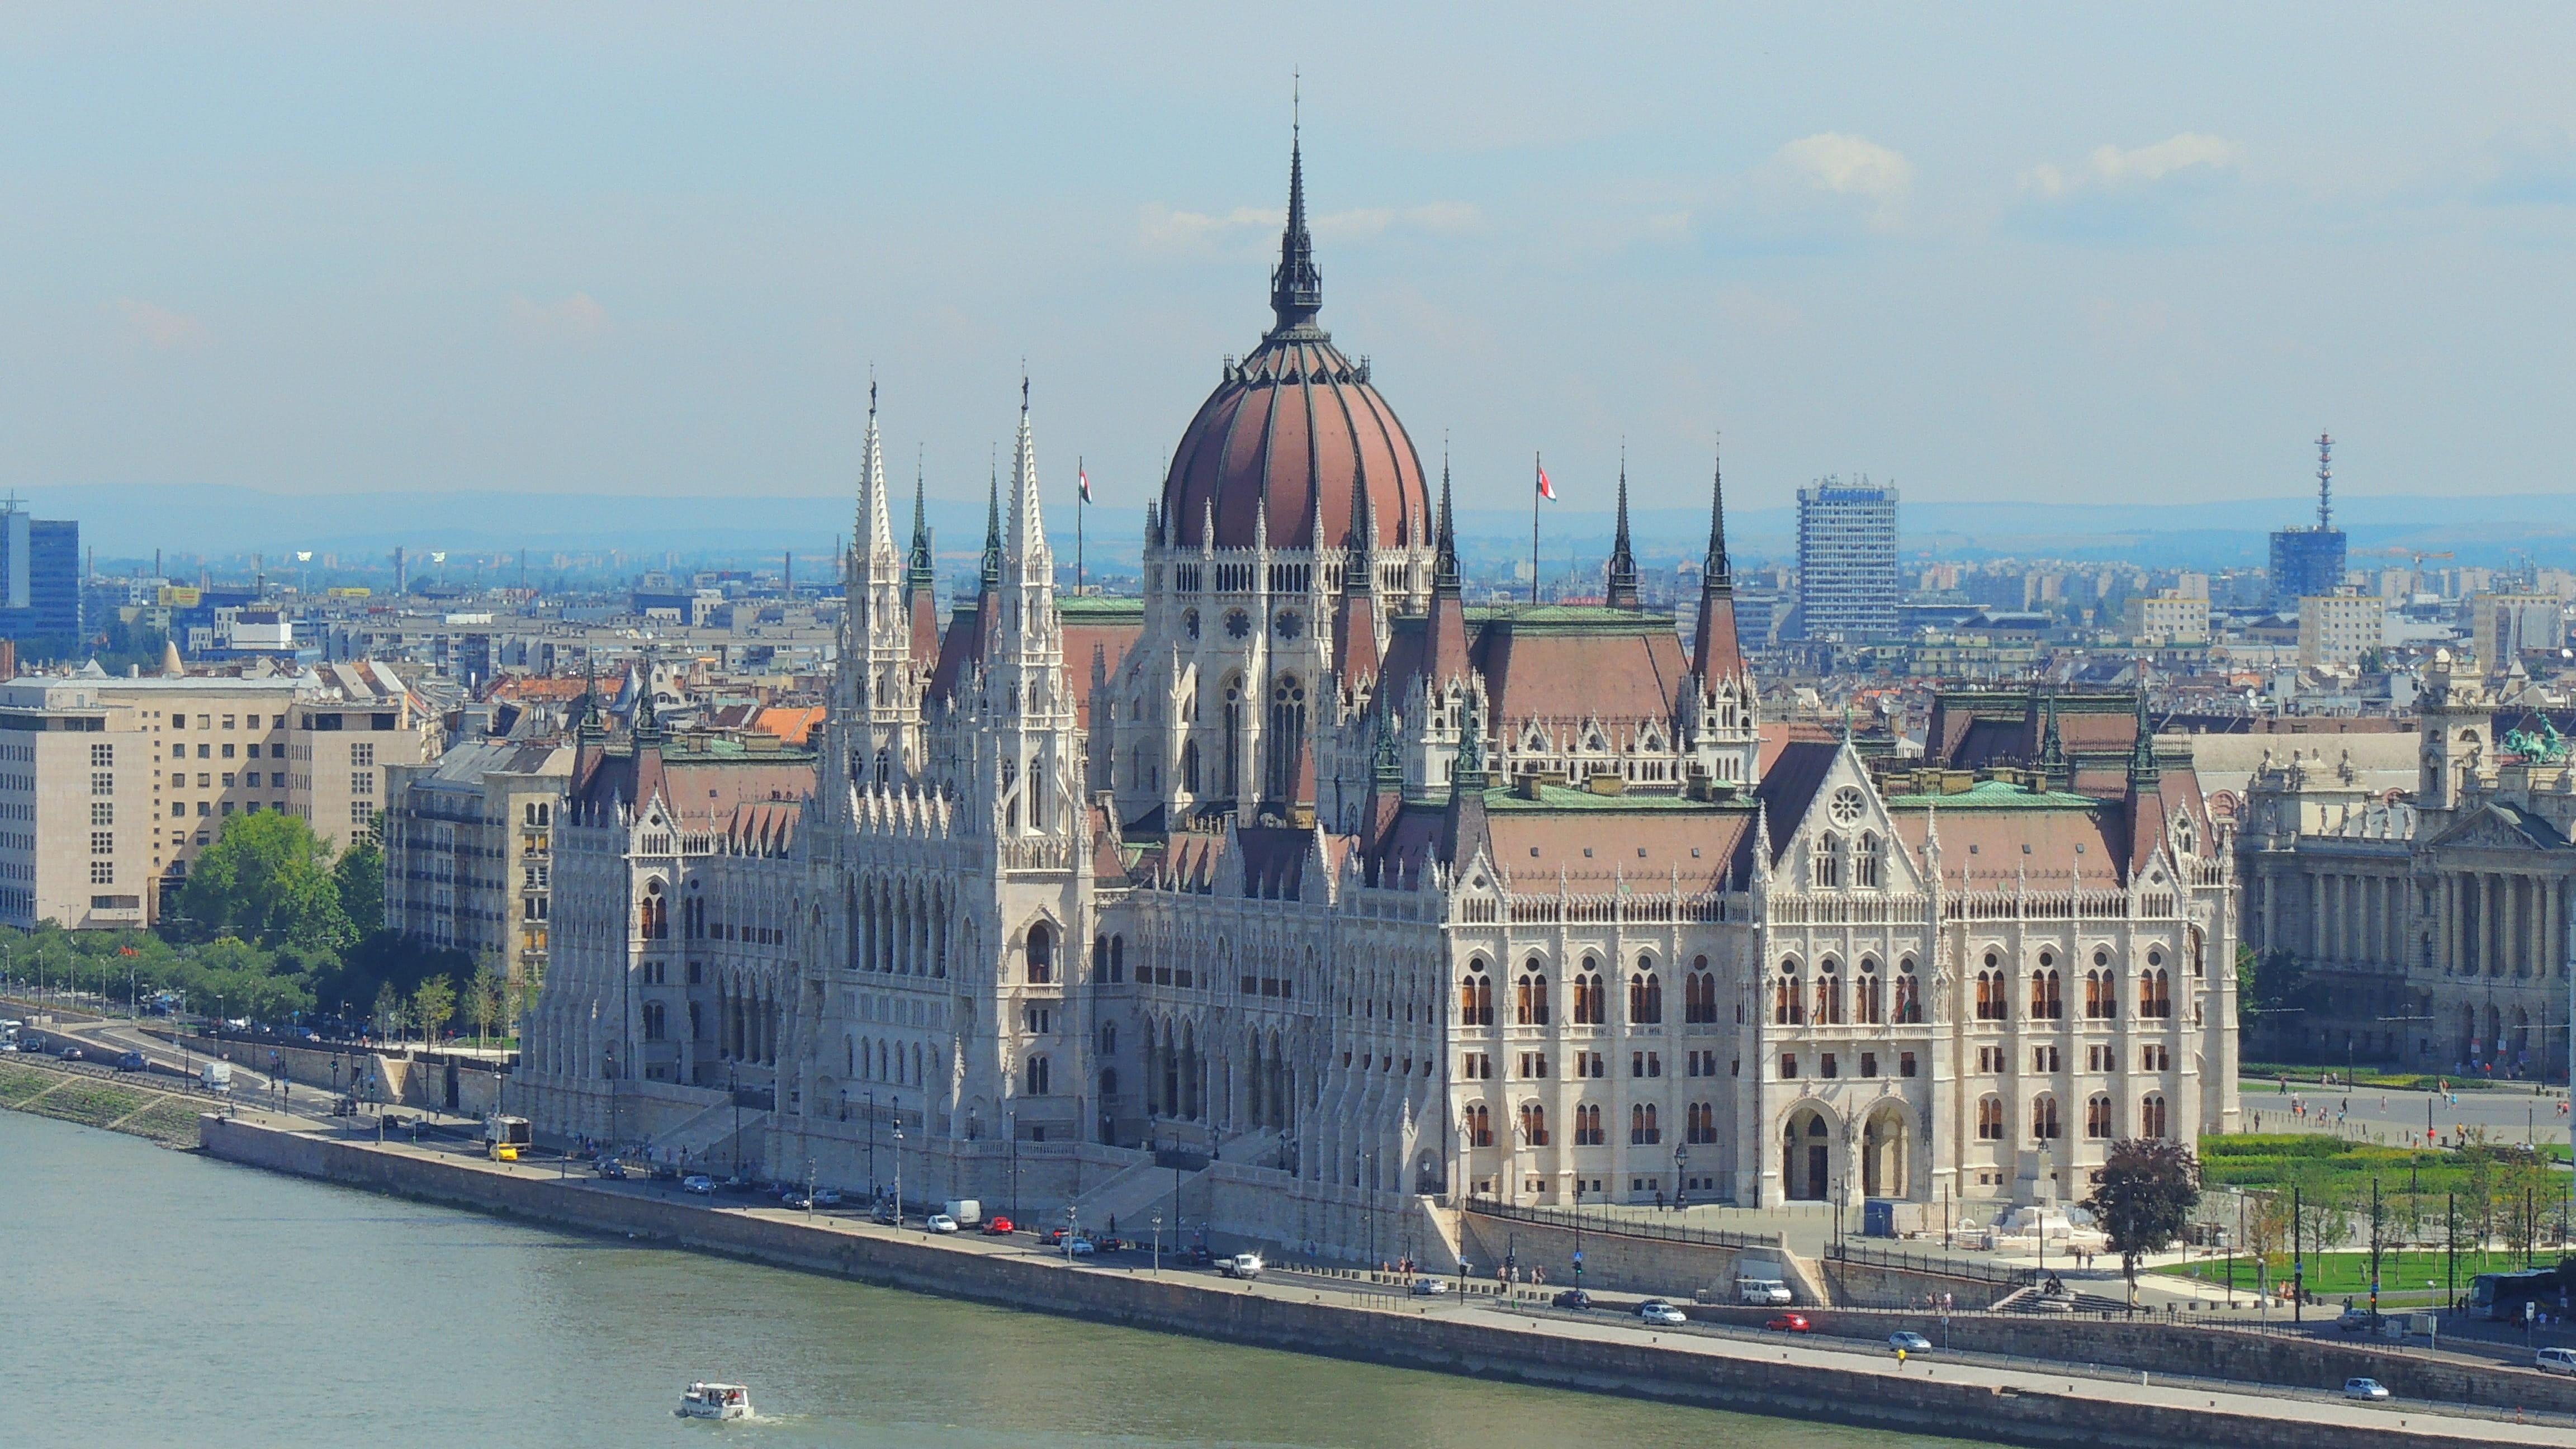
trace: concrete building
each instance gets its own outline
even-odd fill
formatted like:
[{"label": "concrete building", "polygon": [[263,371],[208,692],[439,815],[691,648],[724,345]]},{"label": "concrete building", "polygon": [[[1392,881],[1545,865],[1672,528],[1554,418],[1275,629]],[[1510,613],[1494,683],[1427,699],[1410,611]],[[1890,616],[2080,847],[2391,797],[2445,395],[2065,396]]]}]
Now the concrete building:
[{"label": "concrete building", "polygon": [[2399,1064],[2417,1070],[2566,1078],[2570,992],[2571,881],[2576,881],[2576,771],[2555,731],[2517,724],[2478,676],[2443,652],[2426,673],[2413,789],[2393,799],[2345,761],[2293,756],[2267,763],[2251,782],[2237,839],[2248,945],[2288,955],[2307,973],[2301,1013],[2266,1024],[2264,1049],[2314,1060]]},{"label": "concrete building", "polygon": [[2346,535],[2331,525],[2331,438],[2321,434],[2319,440],[2317,524],[2312,528],[2287,528],[2271,534],[2269,568],[2270,606],[2276,613],[2292,613],[2305,598],[2335,595],[2344,587],[2347,556]]},{"label": "concrete building", "polygon": [[1798,491],[1799,615],[1802,638],[1859,640],[1890,637],[1896,632],[1901,588],[1896,552],[1898,491],[1892,486],[1872,486],[1864,479],[1850,486],[1830,478]]},{"label": "concrete building", "polygon": [[487,740],[458,745],[431,762],[388,766],[383,825],[386,926],[425,946],[462,951],[503,971],[513,983],[534,986],[545,979],[552,914],[553,831],[570,783],[573,753],[568,740]]},{"label": "concrete building", "polygon": [[2153,596],[2131,596],[2125,605],[2124,630],[2135,642],[2156,646],[2189,643],[2207,643],[2210,639],[2210,607],[2204,578],[2198,596],[2179,590],[2164,590]]},{"label": "concrete building", "polygon": [[2500,675],[2517,662],[2521,653],[2530,650],[2554,651],[2565,647],[2568,637],[2564,602],[2556,594],[2480,594],[2472,602],[2472,628],[2465,652],[2489,678]]},{"label": "concrete building", "polygon": [[[0,898],[0,923],[25,927],[50,918],[68,927],[135,927],[155,923],[227,816],[264,810],[292,811],[344,846],[370,833],[383,800],[383,767],[420,760],[433,750],[434,732],[399,680],[377,666],[343,666],[296,674],[114,678],[92,670],[79,675],[23,677],[0,686],[0,741],[29,735],[25,773],[1,772],[0,882],[22,890]],[[38,748],[46,738],[82,735],[82,750]],[[92,767],[85,761],[99,751],[109,764]]]},{"label": "concrete building", "polygon": [[1008,495],[992,498],[979,587],[940,615],[917,500],[911,548],[898,544],[875,417],[866,431],[842,634],[819,758],[711,759],[665,737],[649,709],[622,736],[586,718],[557,845],[555,956],[512,1095],[542,1126],[851,1187],[1035,1204],[1133,1223],[1171,1192],[1175,1162],[1221,1230],[1357,1256],[1412,1231],[1426,1262],[1455,1261],[1455,1209],[1471,1200],[1888,1201],[1918,1219],[1957,1199],[1992,1204],[2072,1199],[2117,1137],[2192,1137],[2236,1120],[2230,859],[2186,765],[2163,759],[2129,713],[2126,753],[2071,769],[2052,709],[2030,765],[1876,775],[1848,740],[1767,732],[1738,629],[1722,498],[1716,494],[1688,650],[1673,617],[1624,606],[1466,606],[1447,479],[1437,495],[1387,401],[1317,323],[1320,290],[1296,163],[1269,330],[1186,426],[1145,532],[1142,600],[1059,599],[1025,399]]},{"label": "concrete building", "polygon": [[2384,648],[2386,641],[2386,600],[2376,595],[2339,593],[2301,598],[2297,605],[2298,625],[2297,645],[2302,666],[2353,665],[2366,653]]},{"label": "concrete building", "polygon": [[21,657],[79,657],[83,628],[81,604],[79,526],[75,521],[35,520],[14,501],[0,502],[0,636],[19,642]]}]

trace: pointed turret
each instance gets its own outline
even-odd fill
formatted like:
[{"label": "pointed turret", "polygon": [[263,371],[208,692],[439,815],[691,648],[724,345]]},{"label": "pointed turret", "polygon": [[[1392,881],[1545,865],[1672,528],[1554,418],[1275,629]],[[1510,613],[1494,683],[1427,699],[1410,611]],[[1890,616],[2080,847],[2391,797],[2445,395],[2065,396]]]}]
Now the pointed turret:
[{"label": "pointed turret", "polygon": [[[1042,512],[1042,502],[1031,424],[1028,381],[1024,377],[1022,405],[1015,442],[1014,462],[1015,498],[1007,543],[1009,559],[1023,570],[1021,577],[1030,582],[1052,582],[1052,559],[1045,536]],[[1025,571],[1033,568],[1039,571],[1035,576]]]},{"label": "pointed turret", "polygon": [[998,489],[998,473],[994,472],[988,480],[988,526],[981,564],[981,587],[987,593],[997,588],[1001,580],[1004,553]]},{"label": "pointed turret", "polygon": [[1746,671],[1735,621],[1730,564],[1725,543],[1721,465],[1713,471],[1712,520],[1694,641],[1694,672],[1705,682],[1740,676]]},{"label": "pointed turret", "polygon": [[1332,665],[1347,683],[1375,676],[1383,653],[1373,592],[1374,575],[1377,567],[1373,510],[1368,491],[1361,489],[1344,563],[1343,588],[1335,610],[1332,638]]},{"label": "pointed turret", "polygon": [[2071,780],[2064,751],[2055,693],[2050,691],[2044,698],[2043,732],[2037,765],[2050,788],[2061,788]]},{"label": "pointed turret", "polygon": [[2161,777],[2161,769],[2155,757],[2153,727],[2149,715],[2147,678],[2143,665],[2139,671],[2134,739],[2128,767],[2128,781],[2133,790],[2153,791]]},{"label": "pointed turret", "polygon": [[1638,573],[1631,538],[1623,445],[1617,493],[1616,530],[1607,572],[1606,602],[1611,608],[1634,609],[1640,607]]},{"label": "pointed turret", "polygon": [[1454,519],[1448,462],[1444,456],[1433,592],[1426,625],[1427,640],[1422,669],[1426,683],[1436,691],[1468,668],[1463,599],[1455,546]]},{"label": "pointed turret", "polygon": [[1320,274],[1314,263],[1302,184],[1301,138],[1292,130],[1291,184],[1288,215],[1283,234],[1280,263],[1273,273],[1274,336],[1296,329],[1312,329],[1320,306]]},{"label": "pointed turret", "polygon": [[904,593],[912,644],[911,657],[918,667],[927,668],[940,649],[940,624],[936,604],[936,577],[932,533],[926,521],[926,499],[921,472],[917,463],[916,494],[911,541],[905,574]]}]

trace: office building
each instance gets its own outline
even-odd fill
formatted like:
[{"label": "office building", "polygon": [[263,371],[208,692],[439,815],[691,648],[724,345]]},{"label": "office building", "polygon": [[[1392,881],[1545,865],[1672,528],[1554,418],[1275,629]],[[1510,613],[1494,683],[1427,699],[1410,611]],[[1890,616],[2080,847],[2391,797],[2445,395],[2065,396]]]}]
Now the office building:
[{"label": "office building", "polygon": [[2270,535],[2269,604],[2275,613],[2287,614],[2296,610],[2301,599],[2332,595],[2342,589],[2347,558],[2346,536],[2331,525],[2331,437],[2320,434],[2317,477],[2319,492],[2316,527],[2307,529],[2294,528],[2277,531]]},{"label": "office building", "polygon": [[1850,485],[1830,478],[1799,490],[1799,628],[1803,638],[1855,640],[1890,637],[1897,630],[1901,585],[1897,561],[1897,489],[1861,481]]},{"label": "office building", "polygon": [[23,659],[70,658],[82,653],[83,625],[81,604],[79,526],[75,521],[38,520],[29,515],[15,500],[0,502],[0,635],[18,642]]}]

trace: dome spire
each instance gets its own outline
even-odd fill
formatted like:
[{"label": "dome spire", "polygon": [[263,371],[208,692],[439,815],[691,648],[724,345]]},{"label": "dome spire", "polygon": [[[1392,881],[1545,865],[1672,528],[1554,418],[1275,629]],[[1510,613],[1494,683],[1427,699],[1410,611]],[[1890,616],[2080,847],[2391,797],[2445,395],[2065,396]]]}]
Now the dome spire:
[{"label": "dome spire", "polygon": [[[1274,335],[1296,328],[1311,328],[1320,307],[1320,273],[1314,265],[1312,239],[1308,229],[1302,182],[1301,122],[1292,119],[1292,153],[1290,197],[1279,265],[1272,275],[1275,322]],[[1299,103],[1292,98],[1292,109]]]}]

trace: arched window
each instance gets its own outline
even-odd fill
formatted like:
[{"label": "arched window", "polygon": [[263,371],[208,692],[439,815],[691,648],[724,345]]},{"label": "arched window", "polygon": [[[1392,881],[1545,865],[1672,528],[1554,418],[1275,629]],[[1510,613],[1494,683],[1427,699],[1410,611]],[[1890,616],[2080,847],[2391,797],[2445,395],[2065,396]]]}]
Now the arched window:
[{"label": "arched window", "polygon": [[1294,800],[1299,791],[1307,717],[1306,690],[1295,675],[1282,675],[1273,684],[1268,731],[1264,743],[1270,758],[1267,795],[1273,800]]},{"label": "arched window", "polygon": [[1103,984],[1109,980],[1108,972],[1109,956],[1106,934],[1096,934],[1092,946],[1088,980]]},{"label": "arched window", "polygon": [[639,924],[641,936],[646,939],[667,939],[667,903],[663,898],[664,884],[658,879],[648,881],[644,895],[639,903]]},{"label": "arched window", "polygon": [[1632,976],[1629,986],[1629,1016],[1631,1025],[1653,1025],[1662,1023],[1663,1009],[1659,974],[1648,969],[1652,958],[1640,957],[1640,971]]},{"label": "arched window", "polygon": [[1976,1016],[1978,1020],[2008,1020],[2008,982],[1997,953],[1990,951],[1984,957],[1985,970],[1980,971],[1977,981]]},{"label": "arched window", "polygon": [[1977,1110],[1977,1135],[1980,1140],[2001,1140],[2004,1136],[2004,1110],[2000,1096],[1989,1094],[1980,1099]]},{"label": "arched window", "polygon": [[1043,1056],[1035,1056],[1028,1060],[1026,1068],[1027,1094],[1034,1096],[1049,1096],[1051,1071],[1049,1059]]},{"label": "arched window", "polygon": [[2167,1020],[2173,1015],[2168,973],[2160,968],[2149,972],[2143,983],[2146,989],[2141,1014]]},{"label": "arched window", "polygon": [[2160,1094],[2149,1094],[2141,1104],[2139,1136],[2150,1138],[2164,1138],[2167,1134],[2167,1100]]},{"label": "arched window", "polygon": [[1709,1144],[1717,1141],[1717,1121],[1713,1103],[1694,1103],[1688,1108],[1686,1126],[1687,1141],[1692,1145]]},{"label": "arched window", "polygon": [[1524,1145],[1531,1147],[1549,1146],[1545,1108],[1541,1103],[1531,1102],[1523,1105],[1520,1111],[1520,1130]]},{"label": "arched window", "polygon": [[2057,1139],[2062,1135],[2058,1104],[2053,1094],[2042,1094],[2033,1103],[2032,1128],[2034,1139],[2043,1142]]},{"label": "arched window", "polygon": [[1895,992],[1896,997],[1894,1020],[1900,1024],[1920,1024],[1923,1020],[1919,981],[1914,961],[1909,957],[1900,962]]},{"label": "arched window", "polygon": [[[2056,970],[2033,971],[2030,986],[2030,1014],[2035,1019],[2063,1019],[2062,985],[2059,974]],[[2043,953],[2042,961],[2051,959]]]},{"label": "arched window", "polygon": [[1632,1145],[1651,1145],[1659,1142],[1659,1131],[1656,1106],[1652,1104],[1633,1104],[1631,1110],[1630,1140]]},{"label": "arched window", "polygon": [[1583,1104],[1575,1108],[1575,1146],[1602,1146],[1605,1140],[1600,1107],[1595,1104]]},{"label": "arched window", "polygon": [[1860,888],[1876,888],[1880,882],[1880,840],[1873,834],[1865,833],[1860,836],[1853,855],[1853,884]]},{"label": "arched window", "polygon": [[1029,930],[1026,949],[1028,972],[1027,979],[1030,984],[1043,985],[1052,983],[1053,936],[1050,928],[1044,922],[1032,926]]},{"label": "arched window", "polygon": [[1465,1123],[1471,1147],[1488,1148],[1494,1145],[1488,1107],[1482,1103],[1468,1105],[1465,1114]]},{"label": "arched window", "polygon": [[1839,840],[1830,833],[1820,833],[1814,838],[1811,856],[1811,886],[1818,889],[1836,889],[1841,883]]},{"label": "arched window", "polygon": [[1805,1020],[1805,1004],[1795,961],[1785,960],[1781,963],[1781,975],[1775,983],[1774,1000],[1774,1024],[1803,1024]]},{"label": "arched window", "polygon": [[1493,985],[1486,973],[1486,966],[1481,957],[1471,960],[1468,974],[1462,982],[1460,1001],[1460,1026],[1491,1026],[1493,1022]]},{"label": "arched window", "polygon": [[1531,957],[1525,964],[1523,972],[1516,982],[1515,1019],[1517,1025],[1546,1025],[1549,1021],[1549,996],[1548,983],[1539,958]]},{"label": "arched window", "polygon": [[663,1040],[665,1033],[666,1011],[664,1003],[657,1001],[647,1001],[643,1007],[642,1014],[645,1039],[649,1041]]},{"label": "arched window", "polygon": [[1844,1022],[1844,999],[1837,963],[1829,960],[1821,963],[1815,991],[1813,1021],[1819,1025],[1838,1025]]},{"label": "arched window", "polygon": [[1197,742],[1193,739],[1184,742],[1181,759],[1182,784],[1185,792],[1195,796],[1200,790],[1200,760]]},{"label": "arched window", "polygon": [[1861,964],[1861,973],[1856,983],[1854,1011],[1854,1022],[1861,1024],[1880,1024],[1883,1020],[1883,985],[1875,959],[1864,959]]},{"label": "arched window", "polygon": [[2088,1098],[2086,1106],[2086,1135],[2088,1139],[2101,1140],[2110,1138],[2113,1134],[2112,1111],[2111,1099],[2107,1095],[2096,1094]]},{"label": "arched window", "polygon": [[1709,972],[1707,958],[1703,955],[1695,957],[1686,984],[1686,1024],[1715,1024],[1719,1020],[1717,983],[1713,974]]},{"label": "arched window", "polygon": [[1123,957],[1123,934],[1111,937],[1109,978],[1112,983],[1124,983]]},{"label": "arched window", "polygon": [[1579,1025],[1606,1025],[1606,991],[1594,958],[1586,957],[1573,986],[1573,1023]]}]

